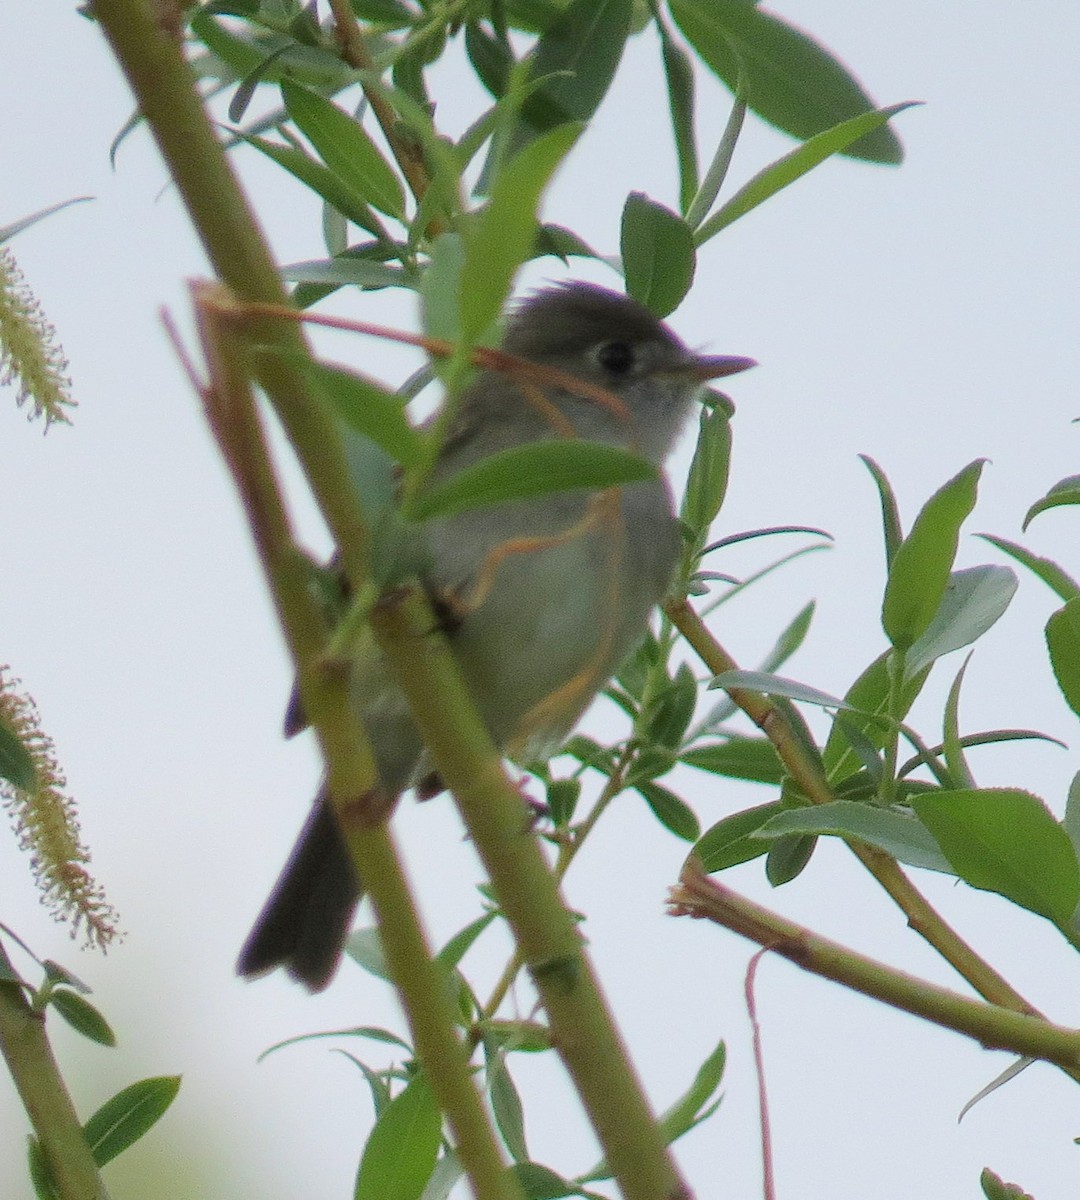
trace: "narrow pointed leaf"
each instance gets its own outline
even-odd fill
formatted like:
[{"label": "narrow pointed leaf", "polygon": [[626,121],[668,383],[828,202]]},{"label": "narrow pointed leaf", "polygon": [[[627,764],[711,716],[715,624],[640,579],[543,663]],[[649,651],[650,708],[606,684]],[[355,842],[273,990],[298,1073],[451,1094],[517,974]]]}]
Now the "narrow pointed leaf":
[{"label": "narrow pointed leaf", "polygon": [[131,1085],[115,1095],[93,1114],[84,1126],[84,1133],[98,1167],[105,1165],[143,1136],[160,1118],[169,1107],[179,1091],[181,1081],[179,1075],[146,1079]]},{"label": "narrow pointed leaf", "polygon": [[974,507],[978,483],[984,460],[976,460],[951,479],[926,502],[891,564],[882,610],[882,624],[892,644],[899,649],[908,649],[928,628],[938,609],[948,582],[956,554],[960,527]]},{"label": "narrow pointed leaf", "polygon": [[311,143],[327,166],[353,193],[387,215],[400,219],[404,219],[404,192],[399,179],[368,135],[359,121],[322,96],[286,79],[281,82],[282,94],[289,116]]},{"label": "narrow pointed leaf", "polygon": [[656,13],[656,22],[661,41],[661,51],[667,88],[670,117],[679,170],[680,188],[680,211],[685,215],[698,188],[698,166],[694,114],[695,105],[693,64],[691,58],[671,36],[666,24]]},{"label": "narrow pointed leaf", "polygon": [[551,177],[580,134],[582,126],[574,123],[560,126],[537,138],[515,156],[498,175],[491,192],[491,199],[466,234],[465,259],[461,274],[460,295],[462,337],[471,344],[492,327],[502,311],[518,268],[532,253],[537,234],[537,211],[541,196]]},{"label": "narrow pointed leaf", "polygon": [[731,425],[727,415],[719,411],[703,408],[700,415],[698,436],[681,511],[681,518],[695,534],[704,539],[724,500],[728,484],[732,443]]},{"label": "narrow pointed leaf", "polygon": [[882,521],[886,563],[887,570],[891,567],[897,551],[903,540],[903,534],[897,501],[891,484],[882,468],[875,460],[866,455],[859,455],[860,458],[871,474],[878,491],[882,513]]},{"label": "narrow pointed leaf", "polygon": [[852,838],[877,847],[904,863],[952,875],[955,871],[926,827],[915,818],[895,811],[849,801],[839,801],[829,804],[786,810],[778,813],[759,827],[751,836],[752,840],[765,841],[794,834],[827,835]]},{"label": "narrow pointed leaf", "polygon": [[1080,596],[1080,584],[1053,560],[1036,555],[1013,541],[988,534],[977,534],[982,538],[1013,558],[1027,568],[1046,584],[1065,602]]},{"label": "narrow pointed leaf", "polygon": [[905,656],[905,672],[909,679],[944,655],[968,645],[983,635],[1004,614],[1018,586],[1016,575],[1007,567],[985,565],[954,571],[951,575],[938,609],[930,625]]},{"label": "narrow pointed leaf", "polygon": [[1025,531],[1036,515],[1051,508],[1062,506],[1068,506],[1080,504],[1080,474],[1064,478],[1050,488],[1046,495],[1030,507],[1024,519],[1022,527]]},{"label": "narrow pointed leaf", "polygon": [[497,1052],[489,1064],[487,1072],[487,1085],[493,1113],[502,1139],[512,1159],[517,1162],[528,1162],[529,1156],[525,1136],[523,1106],[516,1086],[507,1068],[505,1052]]},{"label": "narrow pointed leaf", "polygon": [[531,75],[535,78],[553,76],[545,85],[526,100],[521,113],[533,130],[542,131],[567,121],[589,121],[606,94],[619,63],[630,28],[633,0],[572,0],[542,34],[529,59]]},{"label": "narrow pointed leaf", "polygon": [[410,424],[401,398],[374,381],[356,372],[312,360],[301,354],[272,350],[267,353],[286,356],[310,381],[323,401],[350,427],[371,440],[395,461],[407,467],[417,465],[423,458],[424,436]]},{"label": "narrow pointed leaf", "polygon": [[861,114],[813,137],[754,176],[697,229],[694,242],[699,246],[833,155],[843,152],[870,132],[883,128],[892,117],[913,105],[908,102]]},{"label": "narrow pointed leaf", "polygon": [[669,789],[654,783],[641,783],[635,788],[645,799],[653,813],[663,826],[677,837],[688,842],[694,842],[700,835],[700,828],[697,818],[692,809]]},{"label": "narrow pointed leaf", "polygon": [[715,873],[754,859],[768,852],[768,843],[754,837],[754,833],[776,815],[784,811],[781,801],[774,801],[741,811],[723,819],[708,829],[694,846],[693,853],[699,858],[706,873]]},{"label": "narrow pointed leaf", "polygon": [[416,498],[408,515],[417,520],[449,516],[465,510],[577,489],[602,489],[655,478],[655,468],[636,456],[619,448],[585,440],[569,439],[528,444],[496,453]]},{"label": "narrow pointed leaf", "polygon": [[115,1034],[100,1011],[77,993],[63,989],[57,989],[49,996],[49,1003],[64,1019],[73,1028],[87,1038],[104,1046],[114,1046],[116,1042]]},{"label": "narrow pointed leaf", "polygon": [[844,700],[800,682],[770,673],[745,670],[733,670],[715,676],[709,685],[710,688],[723,688],[727,690],[742,688],[828,708],[843,709],[852,708]]},{"label": "narrow pointed leaf", "polygon": [[354,1194],[355,1200],[418,1200],[435,1166],[441,1139],[441,1115],[426,1077],[417,1074],[380,1114],[364,1148]]},{"label": "narrow pointed leaf", "polygon": [[721,1041],[700,1066],[686,1092],[662,1114],[659,1121],[665,1144],[670,1145],[695,1125],[701,1113],[720,1087],[726,1063],[726,1046]]},{"label": "narrow pointed leaf", "polygon": [[767,738],[751,737],[738,737],[710,745],[698,745],[680,754],[680,761],[687,765],[721,776],[774,785],[779,785],[784,773],[784,768],[772,743]]},{"label": "narrow pointed leaf", "polygon": [[[760,116],[796,138],[805,139],[876,107],[859,83],[831,53],[798,30],[745,0],[671,0],[670,9],[677,24],[708,66],[735,92],[743,73],[749,106]],[[902,147],[893,132],[882,126],[847,148],[847,155],[875,162],[894,164],[902,160]]]},{"label": "narrow pointed leaf", "polygon": [[[889,669],[890,652],[885,652],[866,668],[845,694],[845,701],[852,711],[846,721],[854,722],[865,737],[880,749],[890,734],[890,723],[882,718],[887,713],[890,692]],[[822,755],[825,769],[830,780],[835,784],[859,768],[860,761],[850,744],[843,726],[835,722]],[[903,720],[924,684],[928,675],[925,671],[904,681],[900,711],[894,714],[896,720]]]},{"label": "narrow pointed leaf", "polygon": [[1046,626],[1046,640],[1055,677],[1069,707],[1080,717],[1080,598],[1075,598],[1050,616]]},{"label": "narrow pointed leaf", "polygon": [[817,837],[810,835],[790,835],[778,839],[768,850],[765,867],[766,878],[774,888],[790,882],[799,876],[808,864],[817,844]]},{"label": "narrow pointed leaf", "polygon": [[998,893],[1062,926],[1067,924],[1080,899],[1080,868],[1068,834],[1038,797],[1018,789],[965,789],[912,796],[911,804],[919,819],[928,827],[958,875],[973,887]]},{"label": "narrow pointed leaf", "polygon": [[378,226],[362,198],[346,185],[325,165],[296,147],[281,144],[256,136],[236,135],[245,143],[255,148],[282,167],[352,222],[374,234],[379,234]]}]

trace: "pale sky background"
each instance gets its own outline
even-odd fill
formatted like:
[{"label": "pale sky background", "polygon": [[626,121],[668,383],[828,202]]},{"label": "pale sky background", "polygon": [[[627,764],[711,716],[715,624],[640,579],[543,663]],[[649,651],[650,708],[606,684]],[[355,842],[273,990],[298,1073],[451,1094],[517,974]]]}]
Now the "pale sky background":
[{"label": "pale sky background", "polygon": [[[155,1197],[334,1200],[349,1193],[371,1107],[359,1072],[321,1041],[255,1063],[264,1047],[293,1034],[360,1024],[402,1025],[385,988],[350,965],[318,999],[277,977],[247,986],[233,977],[234,956],[299,827],[319,774],[311,744],[279,738],[290,673],[235,498],[157,317],[164,303],[186,324],[185,280],[207,269],[145,132],[127,140],[112,173],[106,152],[132,101],[95,28],[66,5],[14,5],[3,14],[6,161],[0,225],[73,195],[97,196],[17,238],[13,248],[67,348],[80,406],[73,427],[42,436],[0,393],[0,472],[9,514],[1,526],[0,654],[37,699],[78,801],[96,873],[121,911],[128,938],[105,958],[78,950],[42,911],[12,838],[0,837],[0,918],[87,980],[121,1038],[117,1050],[95,1048],[51,1021],[57,1051],[84,1115],[125,1084],[147,1075],[183,1073],[182,1095],[161,1125],[108,1171],[114,1199],[147,1195],[144,1172],[158,1172]],[[1080,9],[1068,0],[939,4],[922,0],[858,9],[837,0],[786,0],[776,10],[820,39],[856,71],[878,103],[925,100],[895,122],[908,154],[900,170],[833,161],[727,231],[702,253],[694,292],[670,322],[691,345],[759,358],[760,369],[734,380],[736,456],[722,533],[782,522],[824,526],[838,539],[833,552],[810,556],[725,610],[718,634],[740,661],[752,666],[797,609],[816,596],[819,618],[789,674],[838,694],[884,645],[877,617],[883,565],[875,492],[856,454],[869,452],[890,472],[908,522],[931,491],[976,456],[990,458],[970,529],[1019,538],[1023,511],[1055,481],[1077,471],[1080,358],[1077,334]],[[959,1108],[1009,1060],[768,959],[757,976],[780,1197],[977,1197],[984,1165],[1044,1200],[1076,1195],[1080,1093],[1059,1071],[1037,1065],[956,1124]],[[670,1104],[720,1037],[730,1047],[722,1110],[677,1146],[699,1200],[760,1196],[759,1142],[742,978],[753,947],[704,923],[668,919],[662,902],[686,851],[628,795],[569,877],[569,901],[587,913],[592,952],[654,1103]],[[1076,761],[1077,725],[1058,697],[1041,644],[1052,595],[1027,575],[1012,610],[981,645],[969,672],[961,716],[967,730],[1028,725],[1065,739],[1069,751],[1032,743],[974,754],[979,784],[1030,786],[1060,814]],[[674,180],[656,47],[647,37],[630,44],[611,100],[551,194],[546,211],[607,252],[616,249],[619,211],[632,188],[672,204]],[[841,847],[825,846],[798,882],[774,893],[752,863],[728,881],[821,932],[950,986],[960,986]],[[1061,1023],[1080,1025],[1080,962],[1047,925],[1000,900],[922,873],[916,881],[1028,998]],[[448,801],[402,805],[397,824],[438,943],[475,914],[478,870]],[[552,1060],[520,1063],[533,1156],[571,1175],[594,1162]],[[321,255],[314,202],[249,152],[237,159],[266,199],[261,211],[282,262]],[[26,1198],[22,1116],[9,1085],[0,1081],[0,1173],[5,1197]],[[705,824],[768,796],[750,786],[690,774],[680,781]],[[1080,571],[1075,511],[1042,515],[1022,541]],[[480,98],[456,67],[441,72],[434,88],[445,128],[460,131]],[[738,184],[792,145],[751,118],[732,169]],[[359,338],[334,351],[396,382],[408,361]],[[728,112],[728,93],[702,75],[699,101],[706,158]],[[410,298],[378,295],[333,308],[411,325]],[[959,656],[946,663],[915,719],[929,739]],[[963,538],[960,564],[1001,560],[984,542]],[[501,966],[495,938],[475,957],[480,980]],[[563,276],[549,259],[529,271],[522,284]],[[326,545],[309,506],[300,501],[313,546]],[[594,263],[575,272],[615,286],[615,277]],[[379,1051],[352,1042],[343,1048],[381,1063]],[[741,571],[761,552],[718,565]]]}]

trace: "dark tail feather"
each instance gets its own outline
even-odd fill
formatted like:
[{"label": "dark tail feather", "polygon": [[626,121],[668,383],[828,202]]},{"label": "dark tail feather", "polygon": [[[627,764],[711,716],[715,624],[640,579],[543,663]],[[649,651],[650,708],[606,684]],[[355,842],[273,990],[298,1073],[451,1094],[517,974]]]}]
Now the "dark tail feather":
[{"label": "dark tail feather", "polygon": [[326,801],[318,800],[269,899],[243,947],[237,964],[238,973],[245,977],[257,976],[282,965],[293,978],[314,992],[326,987],[335,972],[362,892],[333,814]]}]

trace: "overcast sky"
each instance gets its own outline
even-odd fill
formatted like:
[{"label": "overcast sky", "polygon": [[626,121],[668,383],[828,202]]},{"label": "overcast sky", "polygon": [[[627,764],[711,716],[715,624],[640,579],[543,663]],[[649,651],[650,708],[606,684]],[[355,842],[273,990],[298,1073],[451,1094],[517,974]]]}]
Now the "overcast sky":
[{"label": "overcast sky", "polygon": [[[121,1037],[118,1050],[99,1050],[55,1027],[57,1049],[83,1114],[142,1075],[184,1073],[182,1095],[162,1125],[109,1171],[115,1198],[142,1194],[138,1171],[160,1171],[155,1196],[327,1200],[347,1195],[370,1109],[360,1073],[322,1042],[287,1050],[257,1066],[259,1051],[287,1035],[359,1024],[401,1025],[386,989],[351,966],[317,999],[279,978],[244,985],[232,976],[235,954],[301,822],[319,773],[312,746],[279,738],[290,673],[233,493],[157,317],[165,304],[186,324],[185,281],[207,269],[145,132],[126,140],[111,171],[108,147],[132,101],[95,28],[67,6],[14,5],[6,14],[0,96],[8,146],[0,225],[75,194],[97,197],[16,238],[13,249],[65,342],[80,405],[73,427],[41,436],[1,393],[0,469],[8,517],[1,524],[0,654],[37,699],[78,801],[96,872],[122,913],[128,939],[105,958],[78,950],[41,910],[12,838],[0,838],[0,919],[87,980]],[[775,10],[813,33],[853,68],[879,103],[926,101],[895,121],[908,155],[899,170],[832,161],[707,246],[692,294],[670,321],[692,346],[757,357],[760,369],[731,381],[737,452],[721,533],[785,522],[825,527],[838,539],[725,609],[718,634],[738,660],[752,666],[807,599],[818,598],[819,617],[790,674],[838,694],[884,645],[878,615],[883,563],[875,492],[856,455],[870,453],[889,471],[908,521],[930,492],[974,457],[990,458],[971,529],[1019,539],[1023,511],[1055,481],[1078,470],[1078,145],[1080,10],[1068,0],[939,4],[921,0],[854,9],[840,0],[790,0]],[[781,1196],[974,1197],[985,1165],[1044,1200],[1075,1195],[1080,1117],[1075,1086],[1050,1067],[1035,1067],[956,1124],[959,1108],[1009,1061],[777,962],[765,961],[757,977]],[[569,901],[587,913],[590,945],[655,1104],[670,1104],[720,1037],[728,1041],[730,1064],[722,1110],[678,1147],[700,1200],[760,1195],[756,1108],[742,982],[751,947],[705,924],[664,917],[662,901],[686,851],[627,796],[570,877]],[[1051,594],[1026,576],[1015,605],[974,656],[962,707],[965,728],[1040,727],[1071,746],[1015,745],[973,755],[978,783],[1031,787],[1060,812],[1076,762],[1076,723],[1060,701],[1041,644]],[[552,191],[545,214],[613,252],[622,202],[631,189],[673,204],[675,189],[656,48],[647,37],[630,45],[610,101]],[[737,887],[824,933],[951,986],[959,985],[841,848],[828,846],[796,884],[773,893],[755,863],[730,875]],[[1032,1001],[1064,1024],[1080,1024],[1080,963],[1043,922],[948,880],[918,876],[932,898]],[[397,822],[438,943],[475,914],[478,870],[448,802],[403,805]],[[561,1101],[556,1064],[522,1063],[532,1155],[572,1175],[595,1158]],[[320,256],[317,209],[303,192],[249,153],[237,158],[268,203],[261,212],[282,261]],[[24,1198],[22,1119],[9,1086],[0,1082],[0,1172],[6,1196]],[[679,781],[705,823],[769,797],[751,787],[689,775]],[[1080,572],[1076,514],[1061,509],[1038,518],[1024,542]],[[458,67],[441,71],[435,88],[445,129],[462,130],[481,99]],[[738,184],[791,145],[751,119],[732,168]],[[334,353],[397,383],[413,360],[362,340],[334,341]],[[415,326],[409,296],[344,299],[335,310]],[[702,153],[709,154],[729,109],[727,92],[701,78]],[[948,661],[915,718],[930,740],[955,663]],[[964,537],[961,565],[997,560],[987,544]],[[325,549],[325,537],[302,495],[297,500],[312,546]],[[551,259],[529,269],[522,286],[564,275]],[[501,946],[477,954],[477,974],[499,970]],[[614,275],[593,263],[575,274],[616,286]]]}]

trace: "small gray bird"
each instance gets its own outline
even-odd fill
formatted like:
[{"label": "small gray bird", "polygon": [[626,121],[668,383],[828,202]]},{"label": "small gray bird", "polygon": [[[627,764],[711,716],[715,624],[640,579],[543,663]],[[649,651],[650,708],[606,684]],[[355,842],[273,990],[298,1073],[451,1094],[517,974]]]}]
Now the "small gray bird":
[{"label": "small gray bird", "polygon": [[[532,760],[556,750],[593,698],[644,634],[651,609],[666,595],[680,553],[681,539],[667,480],[658,478],[617,488],[567,491],[462,512],[417,526],[416,537],[425,540],[423,583],[439,613],[472,698],[495,744],[513,759]],[[491,369],[479,371],[465,391],[429,481],[435,486],[498,451],[543,439],[577,437],[626,448],[659,467],[681,431],[703,382],[754,366],[749,358],[696,356],[639,302],[592,285],[571,283],[538,292],[514,309],[501,344],[502,352],[582,380],[584,392]],[[320,796],[239,958],[239,974],[252,977],[279,966],[314,992],[327,986],[335,971],[362,890],[327,801]],[[405,701],[371,639],[358,648],[351,687],[374,750],[387,808],[408,786],[420,784],[431,771]]]}]

